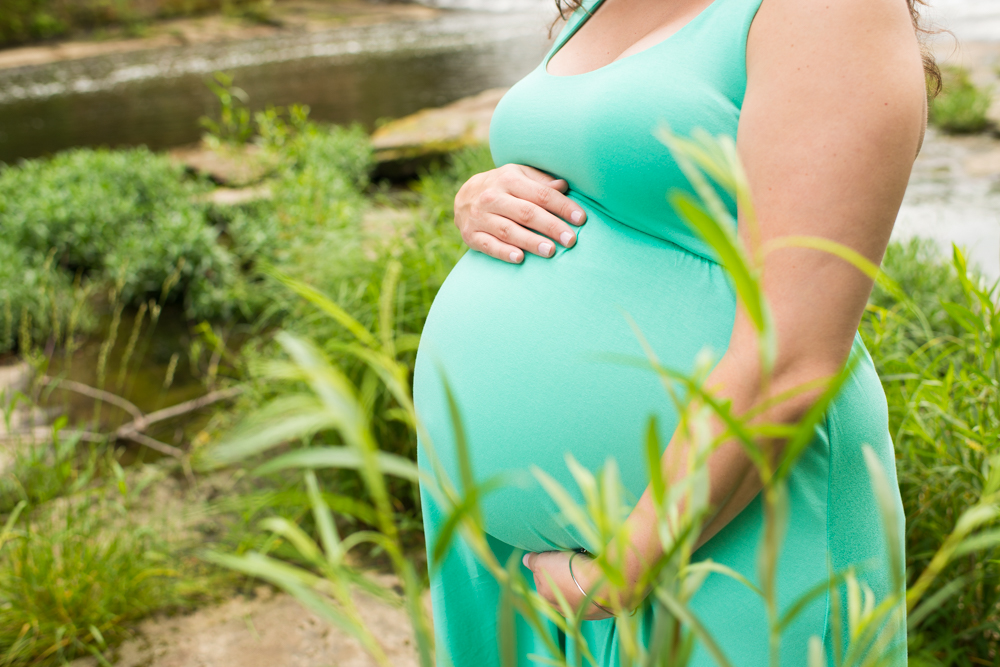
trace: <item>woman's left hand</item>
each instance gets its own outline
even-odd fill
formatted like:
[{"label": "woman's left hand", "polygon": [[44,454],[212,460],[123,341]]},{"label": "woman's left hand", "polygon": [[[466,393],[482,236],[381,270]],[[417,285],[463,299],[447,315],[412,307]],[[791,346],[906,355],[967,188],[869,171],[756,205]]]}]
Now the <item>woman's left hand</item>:
[{"label": "woman's left hand", "polygon": [[[524,554],[523,563],[533,573],[536,591],[560,613],[564,612],[553,590],[553,586],[557,589],[573,610],[579,610],[584,601],[584,595],[574,582],[569,569],[569,560],[574,552],[558,551]],[[598,586],[602,578],[599,569],[590,556],[581,553],[573,560],[573,569],[576,579],[585,591],[591,592],[594,586]],[[611,616],[591,603],[587,607],[582,616],[583,620],[602,620]]]}]

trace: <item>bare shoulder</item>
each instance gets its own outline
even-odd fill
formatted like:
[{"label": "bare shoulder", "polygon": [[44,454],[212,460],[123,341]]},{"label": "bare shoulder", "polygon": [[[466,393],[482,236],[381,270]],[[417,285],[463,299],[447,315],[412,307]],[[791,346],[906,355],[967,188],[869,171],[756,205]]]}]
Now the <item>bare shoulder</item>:
[{"label": "bare shoulder", "polygon": [[772,69],[781,61],[797,71],[819,67],[813,74],[839,72],[842,76],[851,75],[857,85],[870,77],[875,79],[890,74],[902,76],[910,86],[916,80],[919,88],[924,89],[919,46],[905,0],[764,0],[750,30],[747,51],[748,76],[762,74],[760,64]]},{"label": "bare shoulder", "polygon": [[870,150],[898,149],[901,159],[912,161],[924,129],[926,86],[920,49],[905,0],[764,0],[750,30],[747,46],[747,94],[743,107],[755,134],[766,136],[769,131],[794,134],[797,127],[804,134],[831,142],[870,141]]},{"label": "bare shoulder", "polygon": [[916,44],[906,0],[763,0],[750,33],[767,33],[775,35],[792,32],[816,38],[824,42],[863,44],[871,43],[874,38],[894,35]]}]

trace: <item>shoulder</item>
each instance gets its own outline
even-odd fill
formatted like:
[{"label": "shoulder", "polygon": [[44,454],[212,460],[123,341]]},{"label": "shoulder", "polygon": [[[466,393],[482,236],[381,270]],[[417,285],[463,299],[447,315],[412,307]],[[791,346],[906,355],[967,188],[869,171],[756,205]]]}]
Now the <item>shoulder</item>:
[{"label": "shoulder", "polygon": [[914,55],[920,52],[906,0],[763,0],[751,27],[748,43],[748,59],[772,52],[787,54],[790,49],[799,49],[795,52],[800,58],[809,53],[850,56],[849,60],[860,60],[868,54],[898,50]]},{"label": "shoulder", "polygon": [[784,106],[790,115],[807,114],[816,120],[854,117],[867,123],[889,125],[902,121],[908,126],[914,117],[921,126],[926,98],[926,85],[920,48],[905,0],[763,0],[750,30],[747,43],[747,96],[766,102],[773,112]]}]

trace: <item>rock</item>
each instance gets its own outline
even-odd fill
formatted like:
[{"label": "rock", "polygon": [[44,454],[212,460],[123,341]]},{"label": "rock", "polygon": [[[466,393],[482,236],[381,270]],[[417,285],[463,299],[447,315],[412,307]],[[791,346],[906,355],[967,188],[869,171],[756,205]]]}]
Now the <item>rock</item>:
[{"label": "rock", "polygon": [[[0,422],[0,475],[4,474],[14,462],[18,448],[24,444],[15,433],[29,429],[37,423],[43,423],[43,416],[31,406],[19,401],[15,403],[15,398],[19,392],[27,392],[33,371],[26,362],[17,362],[13,364],[0,366],[0,407],[6,415]],[[11,433],[7,432],[9,422]]]},{"label": "rock", "polygon": [[489,125],[495,108],[507,88],[494,88],[439,108],[426,109],[405,117],[390,122],[377,129],[371,137],[378,165],[377,175],[390,178],[412,176],[418,168],[461,148],[486,143],[489,135]]},{"label": "rock", "polygon": [[225,147],[214,149],[204,144],[182,147],[171,150],[169,156],[190,171],[205,176],[218,185],[241,188],[258,182],[271,172],[271,167],[259,158],[260,148],[253,144],[237,147]]},{"label": "rock", "polygon": [[259,200],[271,199],[273,195],[271,188],[265,185],[259,185],[245,188],[232,188],[220,187],[209,192],[205,199],[211,203],[222,206],[235,206]]}]

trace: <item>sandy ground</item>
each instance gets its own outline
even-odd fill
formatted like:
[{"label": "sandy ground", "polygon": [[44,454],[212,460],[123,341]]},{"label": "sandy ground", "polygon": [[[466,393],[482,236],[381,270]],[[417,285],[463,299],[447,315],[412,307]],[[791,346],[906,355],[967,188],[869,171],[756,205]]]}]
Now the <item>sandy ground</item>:
[{"label": "sandy ground", "polygon": [[0,49],[0,69],[32,66],[104,55],[186,45],[230,42],[286,34],[321,31],[344,26],[368,25],[405,19],[412,20],[429,19],[439,15],[439,10],[415,4],[365,2],[361,0],[288,0],[274,4],[272,12],[273,24],[257,24],[238,18],[218,15],[162,21],[149,26],[141,37],[125,37],[112,32],[102,39],[76,39],[46,44]]},{"label": "sandy ground", "polygon": [[[118,649],[117,667],[369,667],[377,664],[362,648],[359,642],[301,607],[293,598],[284,594],[273,594],[269,588],[261,586],[252,597],[238,597],[218,606],[206,608],[189,615],[173,618],[152,618],[139,626],[136,638],[127,642]],[[406,612],[360,594],[357,599],[361,615],[376,631],[391,665],[405,667],[418,664]],[[73,662],[71,667],[98,667],[96,659],[86,658]]]}]

